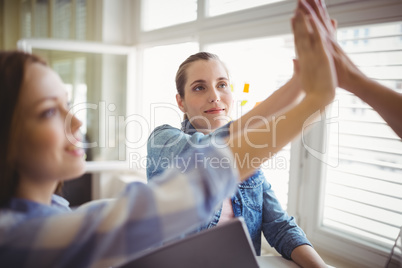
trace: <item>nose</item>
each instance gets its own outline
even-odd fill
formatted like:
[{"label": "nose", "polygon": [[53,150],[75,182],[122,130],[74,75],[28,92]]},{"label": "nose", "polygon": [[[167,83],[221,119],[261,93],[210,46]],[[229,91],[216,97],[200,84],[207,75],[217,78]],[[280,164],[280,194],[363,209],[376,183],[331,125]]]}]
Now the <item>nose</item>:
[{"label": "nose", "polygon": [[71,121],[71,127],[72,133],[74,133],[79,130],[79,129],[82,125],[82,122],[74,115],[73,114]]},{"label": "nose", "polygon": [[220,100],[220,95],[218,90],[214,88],[213,87],[210,91],[209,98],[209,102],[219,102]]},{"label": "nose", "polygon": [[79,129],[82,125],[82,122],[70,111],[68,111],[66,116],[65,119],[67,133],[68,132],[72,133],[70,134],[75,134]]}]

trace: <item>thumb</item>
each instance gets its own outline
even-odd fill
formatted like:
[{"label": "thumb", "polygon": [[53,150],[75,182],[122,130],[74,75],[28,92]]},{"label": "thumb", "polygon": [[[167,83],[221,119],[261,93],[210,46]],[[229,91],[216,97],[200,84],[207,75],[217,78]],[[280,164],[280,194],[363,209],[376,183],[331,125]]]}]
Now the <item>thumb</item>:
[{"label": "thumb", "polygon": [[335,19],[331,19],[331,23],[335,30],[336,28],[337,30],[337,25],[338,25],[337,21]]},{"label": "thumb", "polygon": [[300,67],[298,59],[293,59],[293,69],[295,74],[299,74],[300,72]]}]

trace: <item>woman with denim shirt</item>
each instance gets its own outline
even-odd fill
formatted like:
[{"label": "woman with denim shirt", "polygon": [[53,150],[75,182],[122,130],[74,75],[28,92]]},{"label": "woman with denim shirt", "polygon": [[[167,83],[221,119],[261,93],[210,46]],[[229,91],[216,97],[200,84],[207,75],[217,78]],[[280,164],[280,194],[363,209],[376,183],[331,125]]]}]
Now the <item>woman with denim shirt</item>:
[{"label": "woman with denim shirt", "polygon": [[[180,66],[176,76],[176,85],[178,92],[176,98],[179,108],[185,113],[181,130],[168,125],[159,126],[152,132],[148,140],[148,152],[147,175],[148,180],[152,180],[154,176],[162,173],[169,167],[167,163],[173,164],[179,162],[185,163],[186,160],[180,157],[182,153],[193,147],[216,146],[223,146],[215,141],[227,136],[232,132],[242,136],[247,127],[251,132],[257,127],[265,124],[285,110],[289,111],[297,105],[297,100],[302,94],[300,83],[296,75],[280,89],[258,106],[238,120],[231,122],[229,116],[233,102],[227,70],[223,64],[216,55],[204,52],[200,52],[187,58]],[[231,199],[225,200],[210,222],[197,230],[210,228],[231,217],[244,217],[249,232],[257,255],[261,253],[261,231],[271,246],[273,246],[285,259],[292,259],[302,266],[311,267],[311,261],[322,266],[324,262],[312,247],[301,228],[297,225],[294,218],[290,216],[283,210],[270,185],[259,168],[245,181],[238,185],[238,189]],[[240,163],[244,165],[259,165],[263,163],[252,159],[241,159]],[[277,147],[271,148],[277,152],[287,143],[277,143]],[[250,150],[259,150],[254,148],[259,146],[251,146]]]}]

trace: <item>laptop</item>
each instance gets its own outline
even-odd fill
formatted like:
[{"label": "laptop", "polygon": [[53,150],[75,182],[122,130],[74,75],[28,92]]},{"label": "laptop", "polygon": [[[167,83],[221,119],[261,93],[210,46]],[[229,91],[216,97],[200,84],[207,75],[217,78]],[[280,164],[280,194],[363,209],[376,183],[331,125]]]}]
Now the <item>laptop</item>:
[{"label": "laptop", "polygon": [[243,217],[235,218],[216,227],[202,231],[180,240],[156,249],[146,253],[140,257],[120,267],[121,268],[129,268],[138,267],[145,268],[149,267],[178,268],[182,267],[201,268],[215,267],[248,268],[259,267],[255,254],[254,248],[245,223]]}]

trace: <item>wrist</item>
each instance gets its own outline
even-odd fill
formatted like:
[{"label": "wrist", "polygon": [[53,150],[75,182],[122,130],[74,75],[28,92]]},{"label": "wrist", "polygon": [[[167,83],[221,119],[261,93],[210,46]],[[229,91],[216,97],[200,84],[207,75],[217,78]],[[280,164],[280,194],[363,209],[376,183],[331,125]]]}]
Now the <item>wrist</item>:
[{"label": "wrist", "polygon": [[366,93],[367,89],[368,88],[372,87],[372,84],[376,82],[372,80],[363,74],[356,74],[352,77],[351,81],[348,86],[343,89],[345,89],[350,92],[354,94],[359,97],[360,97]]},{"label": "wrist", "polygon": [[304,99],[302,100],[304,101],[309,105],[316,109],[321,109],[326,107],[326,106],[332,102],[335,96],[335,91],[331,91],[327,91],[315,92],[311,92],[305,95]]},{"label": "wrist", "polygon": [[282,87],[284,87],[284,91],[286,95],[290,102],[292,102],[299,99],[303,92],[300,81],[298,77],[292,76],[290,80],[288,80],[286,84]]},{"label": "wrist", "polygon": [[349,76],[349,78],[343,83],[339,85],[342,88],[355,94],[355,93],[359,91],[366,86],[364,86],[370,79],[364,74],[359,70],[357,68],[355,71],[350,73]]}]

